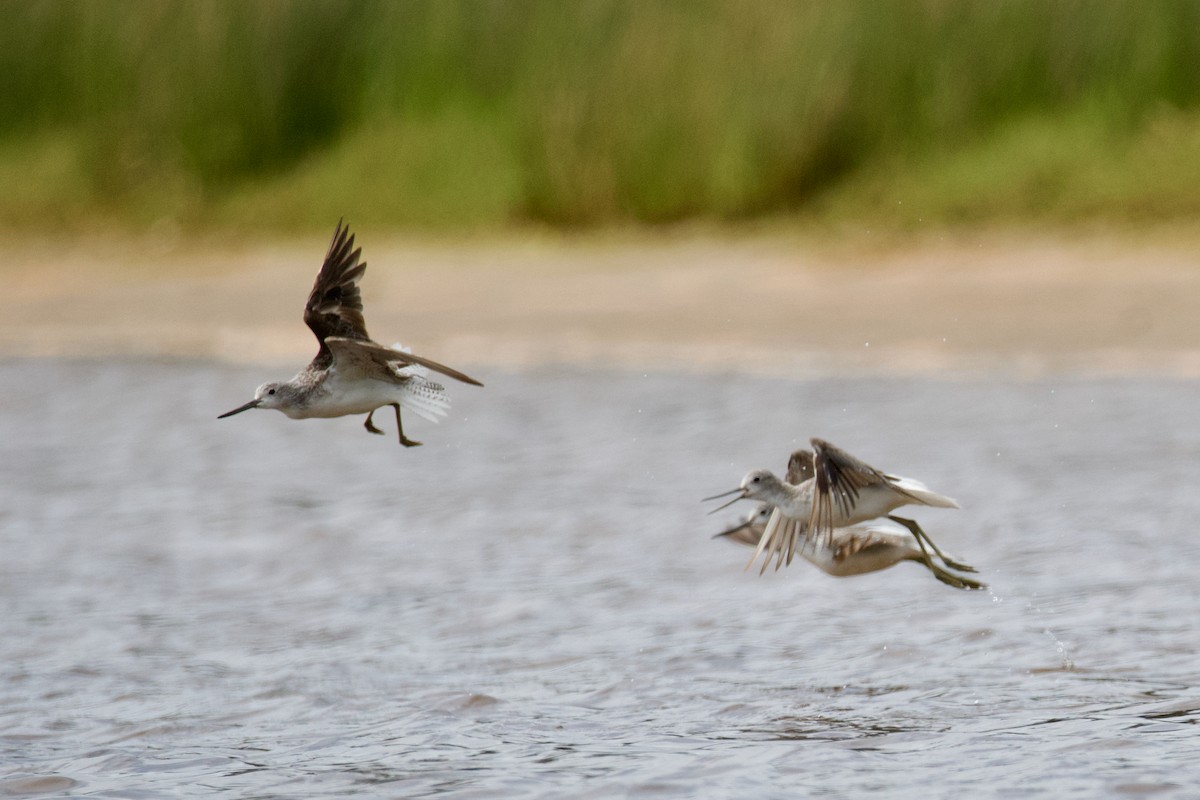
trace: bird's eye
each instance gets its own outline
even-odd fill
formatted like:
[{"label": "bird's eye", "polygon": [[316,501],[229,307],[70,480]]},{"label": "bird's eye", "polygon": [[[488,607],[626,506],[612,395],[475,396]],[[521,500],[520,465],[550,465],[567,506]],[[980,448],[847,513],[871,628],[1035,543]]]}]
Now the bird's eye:
[{"label": "bird's eye", "polygon": [[271,395],[275,395],[277,390],[273,388],[268,390],[268,394]]},{"label": "bird's eye", "polygon": [[759,479],[761,478],[756,476],[753,480],[752,482],[755,483],[759,483],[761,479]]}]

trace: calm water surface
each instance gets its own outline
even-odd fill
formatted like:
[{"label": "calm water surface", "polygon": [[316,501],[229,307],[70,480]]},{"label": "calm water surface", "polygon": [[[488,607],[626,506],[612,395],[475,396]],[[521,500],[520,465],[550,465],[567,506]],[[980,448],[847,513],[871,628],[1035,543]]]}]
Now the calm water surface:
[{"label": "calm water surface", "polygon": [[[393,439],[366,435],[359,419],[295,422],[271,411],[214,419],[289,370],[162,362],[0,361],[0,796],[313,798],[318,797],[859,797],[874,789],[893,797],[1196,797],[1200,787],[1200,628],[1196,621],[1200,559],[1200,385],[1162,380],[797,380],[583,371],[479,372],[488,388],[454,387],[454,417],[439,426],[409,425],[426,447],[404,451]],[[742,570],[749,551],[708,537],[738,515],[733,509],[709,518],[698,498],[733,487],[750,467],[782,468],[790,449],[818,434],[885,469],[919,478],[961,501],[964,510],[915,513],[943,547],[979,566],[993,591],[966,594],[943,586],[914,564],[855,579],[830,579],[804,563],[762,578]]]}]

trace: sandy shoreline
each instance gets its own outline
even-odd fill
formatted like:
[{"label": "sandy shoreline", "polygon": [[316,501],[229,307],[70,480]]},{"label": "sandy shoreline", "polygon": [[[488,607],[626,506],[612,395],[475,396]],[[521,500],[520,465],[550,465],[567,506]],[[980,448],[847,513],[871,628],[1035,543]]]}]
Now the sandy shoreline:
[{"label": "sandy shoreline", "polygon": [[[370,268],[362,285],[371,333],[382,342],[403,341],[422,354],[466,368],[493,365],[517,369],[559,364],[584,364],[637,369],[725,370],[766,374],[891,373],[993,373],[1032,375],[1058,371],[1200,377],[1200,241],[1159,242],[1015,235],[914,242],[880,248],[819,246],[783,236],[566,242],[506,240],[457,244],[361,239]],[[313,342],[299,313],[325,245],[315,240],[239,248],[225,246],[155,247],[142,242],[77,244],[60,253],[44,242],[19,242],[8,249],[6,313],[0,316],[0,355],[47,357],[90,356],[174,356],[301,365],[312,354]]]}]

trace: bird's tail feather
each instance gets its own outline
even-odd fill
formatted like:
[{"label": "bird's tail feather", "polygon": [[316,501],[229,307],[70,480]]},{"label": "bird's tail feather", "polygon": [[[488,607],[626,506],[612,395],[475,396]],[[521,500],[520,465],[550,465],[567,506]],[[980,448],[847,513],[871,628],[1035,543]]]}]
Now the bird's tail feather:
[{"label": "bird's tail feather", "polygon": [[921,482],[910,478],[892,478],[892,485],[925,506],[944,508],[960,508],[959,504],[953,499],[935,492],[931,490]]},{"label": "bird's tail feather", "polygon": [[[412,364],[401,366],[397,364],[392,367],[398,376],[410,378],[403,387],[399,402],[402,408],[409,410],[424,419],[435,423],[447,414],[451,403],[442,385],[428,379],[429,370],[423,366]],[[401,352],[408,353],[410,349],[396,342],[391,348]]]},{"label": "bird's tail feather", "polygon": [[450,402],[442,386],[417,375],[412,375],[403,388],[399,401],[401,407],[411,411],[426,420],[436,423],[440,417],[446,416],[450,406]]}]

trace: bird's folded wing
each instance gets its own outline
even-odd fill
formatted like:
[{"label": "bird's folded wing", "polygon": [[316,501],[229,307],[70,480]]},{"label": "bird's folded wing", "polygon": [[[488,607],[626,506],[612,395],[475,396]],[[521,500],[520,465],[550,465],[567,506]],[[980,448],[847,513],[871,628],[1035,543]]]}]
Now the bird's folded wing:
[{"label": "bird's folded wing", "polygon": [[905,538],[894,527],[864,524],[839,529],[835,542],[835,561],[843,561],[857,554],[878,546],[897,546],[897,539]]},{"label": "bird's folded wing", "polygon": [[459,371],[429,359],[410,353],[403,352],[368,341],[359,341],[337,337],[329,337],[325,342],[333,354],[338,368],[342,371],[355,370],[368,377],[379,370],[390,373],[393,364],[417,364],[462,382],[482,387],[480,382]]}]

